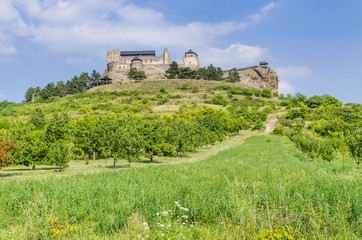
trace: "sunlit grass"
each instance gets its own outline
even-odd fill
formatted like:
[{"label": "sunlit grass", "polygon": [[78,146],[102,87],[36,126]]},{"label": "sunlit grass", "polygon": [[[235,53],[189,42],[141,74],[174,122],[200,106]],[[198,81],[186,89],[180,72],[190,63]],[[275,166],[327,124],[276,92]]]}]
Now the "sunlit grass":
[{"label": "sunlit grass", "polygon": [[[153,238],[218,239],[251,239],[287,229],[292,229],[284,232],[298,239],[360,239],[362,231],[361,182],[360,174],[353,171],[335,173],[329,169],[310,161],[301,159],[292,145],[285,145],[289,142],[285,138],[258,136],[249,138],[242,145],[221,152],[205,160],[185,164],[169,165],[161,164],[150,167],[120,169],[113,171],[102,171],[90,174],[77,173],[69,177],[49,176],[37,179],[24,179],[12,178],[6,181],[2,179],[2,187],[0,191],[0,235],[20,239],[30,235],[29,239],[43,239],[49,236],[45,222],[50,218],[58,218],[61,224],[76,226],[77,230],[70,236],[76,239],[130,239]],[[176,203],[189,211],[180,210]],[[165,211],[169,212],[168,216],[159,215]]]}]

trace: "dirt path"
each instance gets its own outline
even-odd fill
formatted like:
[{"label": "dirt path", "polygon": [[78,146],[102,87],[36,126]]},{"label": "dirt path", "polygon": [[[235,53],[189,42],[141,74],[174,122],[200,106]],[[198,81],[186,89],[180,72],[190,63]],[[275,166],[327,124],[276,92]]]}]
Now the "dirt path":
[{"label": "dirt path", "polygon": [[273,118],[269,120],[268,120],[266,124],[266,128],[264,132],[266,134],[271,133],[275,128],[278,122],[278,119],[277,118]]}]

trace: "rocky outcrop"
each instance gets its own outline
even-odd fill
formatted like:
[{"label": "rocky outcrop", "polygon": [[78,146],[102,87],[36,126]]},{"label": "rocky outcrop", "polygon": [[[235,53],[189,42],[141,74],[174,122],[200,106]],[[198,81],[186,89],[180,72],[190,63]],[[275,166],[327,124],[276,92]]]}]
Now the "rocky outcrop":
[{"label": "rocky outcrop", "polygon": [[[278,93],[278,84],[279,82],[277,73],[273,70],[268,67],[264,66],[253,66],[249,67],[236,69],[240,76],[240,84],[242,85],[246,85],[252,88],[259,89],[264,89],[268,88],[272,90],[272,92]],[[229,72],[232,70],[225,70],[224,73],[224,78],[227,79],[229,78]]]}]

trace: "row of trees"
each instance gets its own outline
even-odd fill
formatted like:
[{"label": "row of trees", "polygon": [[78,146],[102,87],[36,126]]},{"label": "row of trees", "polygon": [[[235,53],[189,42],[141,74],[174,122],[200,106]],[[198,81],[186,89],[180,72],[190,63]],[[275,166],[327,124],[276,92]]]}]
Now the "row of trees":
[{"label": "row of trees", "polygon": [[173,61],[170,65],[169,69],[167,70],[165,76],[169,79],[196,79],[213,80],[220,81],[224,80],[223,77],[223,72],[221,68],[219,67],[215,67],[211,64],[207,67],[203,67],[196,70],[193,70],[189,67],[184,67],[180,68],[177,62]]},{"label": "row of trees", "polygon": [[47,120],[40,108],[31,113],[29,122],[14,122],[6,131],[0,132],[0,136],[5,134],[7,139],[13,139],[20,147],[12,149],[13,158],[15,164],[35,167],[36,165],[45,164],[58,166],[60,170],[68,165],[69,159],[79,157],[86,159],[98,156],[105,157],[110,157],[114,159],[114,167],[117,160],[122,159],[132,162],[145,157],[153,161],[154,156],[177,156],[181,153],[195,151],[200,147],[211,145],[224,140],[227,135],[235,133],[242,129],[248,129],[255,123],[266,120],[266,115],[257,113],[253,118],[246,108],[244,115],[242,112],[231,114],[224,111],[206,107],[194,109],[181,109],[173,116],[147,116],[143,117],[134,115],[124,114],[87,115],[72,120],[66,113],[54,113],[51,119]]},{"label": "row of trees", "polygon": [[324,162],[328,161],[331,165],[331,161],[335,158],[337,152],[342,153],[343,165],[344,168],[344,160],[346,152],[348,151],[353,160],[356,162],[358,170],[360,168],[360,164],[362,160],[362,128],[351,128],[346,130],[345,134],[338,138],[332,139],[322,139],[314,137],[304,133],[298,132],[289,132],[287,135],[299,150],[306,154],[308,158],[315,159],[321,158]]},{"label": "row of trees", "polygon": [[37,98],[43,99],[45,100],[51,97],[56,96],[60,96],[68,94],[72,94],[81,93],[88,89],[92,86],[99,85],[101,75],[97,72],[94,69],[90,76],[88,73],[84,72],[78,76],[75,76],[70,80],[66,82],[60,81],[56,83],[56,84],[52,82],[47,84],[44,88],[36,87],[35,88],[31,87],[26,91],[25,96],[25,102],[29,102]]}]

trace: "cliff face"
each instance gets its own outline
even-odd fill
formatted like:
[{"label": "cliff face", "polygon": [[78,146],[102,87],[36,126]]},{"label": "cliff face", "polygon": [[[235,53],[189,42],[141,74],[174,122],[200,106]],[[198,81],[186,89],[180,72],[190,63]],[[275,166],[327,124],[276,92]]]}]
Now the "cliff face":
[{"label": "cliff face", "polygon": [[[278,92],[278,84],[279,82],[278,77],[276,72],[268,67],[257,66],[254,66],[250,67],[237,69],[238,72],[240,76],[240,84],[249,86],[250,87],[257,89],[263,89],[268,88],[272,90],[272,92]],[[229,76],[229,74],[230,70],[226,70],[225,72],[224,70],[224,77],[226,80]]]}]

